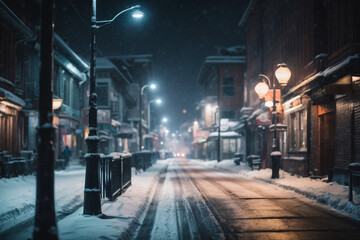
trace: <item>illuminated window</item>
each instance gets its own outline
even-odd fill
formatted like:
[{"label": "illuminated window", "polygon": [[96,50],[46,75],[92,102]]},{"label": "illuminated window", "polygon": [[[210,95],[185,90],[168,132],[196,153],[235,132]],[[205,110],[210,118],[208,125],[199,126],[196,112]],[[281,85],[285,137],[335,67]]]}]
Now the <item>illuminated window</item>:
[{"label": "illuminated window", "polygon": [[299,140],[299,144],[300,148],[305,149],[307,148],[307,115],[307,111],[305,110],[299,112],[299,135],[300,133]]}]

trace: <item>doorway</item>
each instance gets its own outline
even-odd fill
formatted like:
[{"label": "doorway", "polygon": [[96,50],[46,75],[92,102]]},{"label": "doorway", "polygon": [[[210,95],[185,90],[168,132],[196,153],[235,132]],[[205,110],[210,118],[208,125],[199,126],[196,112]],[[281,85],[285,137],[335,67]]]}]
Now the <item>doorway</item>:
[{"label": "doorway", "polygon": [[321,176],[328,175],[328,171],[329,169],[334,167],[334,158],[335,136],[335,111],[333,111],[321,115],[319,116],[320,122],[320,171],[319,173]]}]

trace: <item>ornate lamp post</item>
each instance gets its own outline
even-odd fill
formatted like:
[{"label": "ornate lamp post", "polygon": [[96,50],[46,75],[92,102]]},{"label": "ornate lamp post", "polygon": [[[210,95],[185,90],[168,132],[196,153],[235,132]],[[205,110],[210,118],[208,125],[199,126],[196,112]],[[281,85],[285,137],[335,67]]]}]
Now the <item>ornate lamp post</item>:
[{"label": "ornate lamp post", "polygon": [[[279,173],[281,154],[279,150],[279,143],[278,145],[276,126],[277,122],[276,101],[276,82],[274,81],[272,82],[273,98],[273,106],[272,104],[273,109],[272,114],[273,118],[274,130],[272,146],[271,158],[272,162],[272,178],[279,178]],[[287,67],[285,63],[281,63],[283,64],[278,64],[277,68],[275,72],[275,75],[281,87],[285,87],[287,84],[291,76],[291,70]],[[255,92],[258,94],[259,98],[264,98],[268,91],[271,84],[270,80],[267,76],[263,74],[259,74],[260,77],[267,80],[268,85],[264,82],[259,82],[255,87]]]},{"label": "ornate lamp post", "polygon": [[[92,0],[91,36],[91,48],[90,71],[90,87],[89,110],[89,135],[86,141],[88,149],[88,153],[85,155],[86,163],[85,188],[84,191],[84,208],[83,213],[85,214],[96,215],[101,213],[101,205],[100,190],[98,166],[100,158],[98,151],[98,146],[99,138],[97,135],[97,107],[96,103],[97,99],[96,88],[96,58],[95,54],[96,36],[96,31],[102,27],[111,23],[120,15],[128,11],[140,8],[140,5],[133,6],[118,13],[115,17],[110,20],[96,21],[96,0]],[[138,10],[133,13],[133,18],[139,18],[144,15]]]},{"label": "ornate lamp post", "polygon": [[142,101],[144,94],[145,89],[149,87],[152,89],[156,89],[156,85],[154,84],[146,84],[148,85],[144,85],[141,89],[139,97],[139,105],[140,113],[139,130],[139,151],[143,150],[142,149],[142,122],[143,114],[142,105]]}]

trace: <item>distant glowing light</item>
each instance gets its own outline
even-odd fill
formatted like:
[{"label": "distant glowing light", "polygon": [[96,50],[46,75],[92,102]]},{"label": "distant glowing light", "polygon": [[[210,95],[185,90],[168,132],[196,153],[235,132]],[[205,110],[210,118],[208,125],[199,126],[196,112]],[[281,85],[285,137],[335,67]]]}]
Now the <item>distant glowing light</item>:
[{"label": "distant glowing light", "polygon": [[155,84],[151,84],[150,87],[152,89],[156,89],[156,85]]},{"label": "distant glowing light", "polygon": [[138,10],[137,10],[133,12],[132,17],[136,18],[137,19],[141,19],[144,15],[144,13],[142,11]]},{"label": "distant glowing light", "polygon": [[271,108],[273,106],[273,102],[271,101],[267,101],[266,103],[265,101],[265,106],[269,108]]},{"label": "distant glowing light", "polygon": [[206,106],[206,111],[211,111],[212,109],[211,105],[209,104],[207,105]]}]

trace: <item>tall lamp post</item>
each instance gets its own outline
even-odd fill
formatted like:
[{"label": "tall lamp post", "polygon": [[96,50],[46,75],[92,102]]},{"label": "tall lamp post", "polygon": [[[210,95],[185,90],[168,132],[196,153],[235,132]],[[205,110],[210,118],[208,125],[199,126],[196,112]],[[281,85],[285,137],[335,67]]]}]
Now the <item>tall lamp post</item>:
[{"label": "tall lamp post", "polygon": [[[100,158],[98,151],[98,146],[99,138],[97,135],[97,107],[96,103],[97,99],[96,88],[96,58],[95,54],[96,36],[96,31],[102,27],[111,23],[122,14],[128,11],[140,8],[140,5],[133,6],[120,12],[113,18],[109,20],[97,21],[96,18],[96,0],[92,0],[91,36],[91,45],[90,74],[90,87],[89,110],[89,134],[86,140],[88,152],[85,156],[86,162],[85,189],[84,190],[84,203],[83,214],[96,215],[101,213],[101,205],[100,190],[98,166]],[[143,14],[139,11],[135,11],[132,16],[139,19]]]},{"label": "tall lamp post", "polygon": [[162,100],[160,99],[155,99],[157,100],[152,100],[148,102],[148,123],[149,133],[151,130],[151,123],[150,119],[151,113],[150,115],[151,111],[150,107],[152,103],[154,103],[161,104],[162,102]]},{"label": "tall lamp post", "polygon": [[39,85],[40,89],[39,94],[39,126],[36,131],[38,136],[37,143],[38,155],[36,177],[36,205],[34,226],[33,235],[34,240],[41,239],[58,240],[58,233],[55,210],[54,197],[54,161],[55,163],[54,148],[55,132],[56,126],[53,125],[53,112],[52,101],[53,95],[52,88],[54,76],[54,50],[53,46],[54,32],[54,0],[47,0],[41,2],[41,10],[42,14],[41,23],[41,65]]},{"label": "tall lamp post", "polygon": [[142,87],[140,91],[139,102],[140,115],[139,128],[139,151],[143,150],[142,149],[142,120],[143,114],[142,105],[142,101],[144,94],[145,89],[149,87],[152,89],[156,89],[156,85],[154,84],[147,84]]},{"label": "tall lamp post", "polygon": [[[281,154],[279,150],[279,145],[277,137],[277,131],[276,126],[277,122],[276,99],[276,82],[272,80],[273,99],[273,103],[272,107],[273,107],[272,113],[274,129],[273,139],[272,146],[271,158],[272,164],[272,178],[279,178],[279,173]],[[291,76],[291,70],[287,67],[285,63],[281,63],[283,64],[278,64],[275,73],[275,75],[281,87],[285,87],[287,84]],[[260,77],[267,80],[268,85],[264,82],[260,82],[255,86],[255,90],[261,100],[269,91],[269,86],[271,86],[271,81],[267,76],[263,74],[259,74]]]}]

